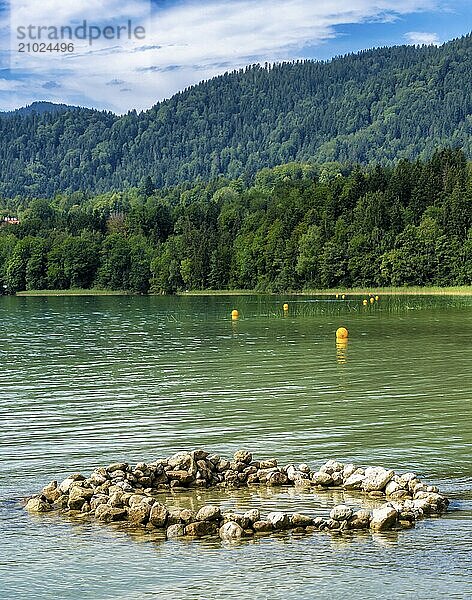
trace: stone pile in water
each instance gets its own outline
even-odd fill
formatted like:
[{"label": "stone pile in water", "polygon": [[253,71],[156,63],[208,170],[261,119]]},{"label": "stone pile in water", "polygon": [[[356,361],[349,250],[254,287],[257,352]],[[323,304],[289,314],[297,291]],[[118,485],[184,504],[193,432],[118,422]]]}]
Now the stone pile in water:
[{"label": "stone pile in water", "polygon": [[[80,474],[73,474],[60,483],[52,481],[37,495],[29,499],[25,506],[28,511],[38,513],[56,510],[73,515],[84,515],[101,522],[124,522],[148,529],[165,528],[167,538],[217,536],[225,540],[230,540],[284,530],[291,530],[297,532],[363,530],[381,531],[411,527],[419,518],[444,513],[450,501],[434,486],[425,485],[414,473],[398,474],[382,467],[363,468],[330,460],[313,472],[307,464],[279,466],[276,459],[254,460],[252,454],[244,450],[237,451],[231,461],[200,450],[180,452],[168,458],[148,463],[138,463],[134,468],[126,463],[116,463],[97,469],[87,478]],[[347,490],[384,501],[379,507],[370,511],[362,509],[356,511],[344,504],[335,506],[328,517],[313,517],[297,513],[272,512],[263,517],[257,508],[244,513],[229,511],[222,513],[219,507],[212,505],[203,506],[197,511],[168,507],[159,501],[159,496],[169,490],[173,491],[216,487],[263,486],[293,486],[304,491],[334,488]]]}]

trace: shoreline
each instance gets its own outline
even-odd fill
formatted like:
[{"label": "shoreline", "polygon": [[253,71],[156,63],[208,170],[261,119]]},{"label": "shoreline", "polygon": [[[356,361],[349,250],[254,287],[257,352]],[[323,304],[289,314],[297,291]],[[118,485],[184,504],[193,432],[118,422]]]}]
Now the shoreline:
[{"label": "shoreline", "polygon": [[219,296],[256,295],[279,296],[335,296],[336,294],[349,296],[390,295],[443,295],[472,296],[472,286],[458,286],[445,288],[433,287],[390,287],[381,288],[377,287],[367,288],[351,288],[321,289],[284,292],[263,292],[252,290],[197,290],[186,292],[179,292],[175,295],[182,296]]},{"label": "shoreline", "polygon": [[87,289],[71,289],[67,290],[33,290],[18,292],[14,296],[21,297],[48,297],[71,296],[129,296],[134,294],[124,291],[103,290]]},{"label": "shoreline", "polygon": [[[174,295],[181,297],[192,296],[245,296],[254,295],[277,296],[335,296],[336,294],[349,296],[384,295],[409,296],[413,295],[422,296],[472,296],[472,286],[428,287],[414,286],[410,287],[389,287],[320,289],[284,292],[264,292],[253,290],[197,290],[178,292]],[[125,291],[87,289],[72,289],[68,290],[33,290],[17,292],[16,297],[48,297],[71,296],[136,296],[140,295]],[[147,296],[155,296],[160,294],[150,294]]]}]

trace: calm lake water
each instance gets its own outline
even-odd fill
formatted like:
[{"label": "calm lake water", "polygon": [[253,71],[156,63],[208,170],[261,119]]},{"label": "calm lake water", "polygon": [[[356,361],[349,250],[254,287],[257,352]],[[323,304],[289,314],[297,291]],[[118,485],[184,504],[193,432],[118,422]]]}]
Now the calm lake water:
[{"label": "calm lake water", "polygon": [[[108,297],[0,298],[1,343],[0,348],[0,598],[118,599],[165,598],[180,599],[408,598],[472,598],[472,297],[383,297],[374,306],[362,307],[362,298],[340,300],[291,296],[288,317],[281,308],[286,298],[270,296],[235,297]],[[320,533],[305,537],[285,535],[227,545],[214,541],[164,541],[160,536],[132,535],[111,527],[69,522],[56,516],[30,517],[19,505],[20,498],[37,492],[45,483],[116,461],[151,461],[179,450],[201,448],[227,456],[242,446],[261,458],[277,457],[281,462],[304,461],[314,466],[329,458],[415,471],[453,499],[446,517],[420,522],[414,530],[398,533],[334,537]],[[175,497],[175,505],[198,505],[209,498],[229,507],[297,510],[322,515],[343,494],[296,494],[292,491],[262,492],[201,492],[199,497]],[[347,347],[336,347],[334,332],[341,324],[350,329]],[[238,308],[242,317],[234,324],[229,317],[232,308]]]}]

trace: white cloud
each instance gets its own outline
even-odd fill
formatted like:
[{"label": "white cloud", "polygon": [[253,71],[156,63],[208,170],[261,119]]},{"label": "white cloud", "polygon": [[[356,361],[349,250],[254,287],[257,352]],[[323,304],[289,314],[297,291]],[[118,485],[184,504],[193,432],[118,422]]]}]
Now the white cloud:
[{"label": "white cloud", "polygon": [[12,80],[0,79],[0,92],[10,92],[15,90],[18,89],[18,84],[16,81]]},{"label": "white cloud", "polygon": [[[38,99],[86,104],[122,112],[132,108],[143,109],[187,86],[225,71],[256,62],[288,60],[302,56],[304,47],[320,44],[336,36],[336,26],[364,22],[389,22],[409,13],[435,8],[436,0],[203,0],[182,0],[177,4],[155,10],[150,20],[145,20],[149,4],[143,0],[122,1],[108,0],[66,2],[62,0],[13,0],[22,19],[32,22],[67,24],[72,20],[80,21],[86,18],[93,24],[107,24],[104,15],[113,15],[113,22],[131,20],[138,25],[146,21],[147,36],[145,41],[96,42],[91,48],[86,42],[77,44],[76,53],[66,58],[28,56],[21,65],[30,75],[23,94],[18,91],[18,104]],[[42,86],[49,80],[57,81],[62,87],[46,91]],[[109,86],[111,80],[123,82],[122,86]],[[29,11],[23,7],[27,4],[33,8]]]},{"label": "white cloud", "polygon": [[427,32],[419,32],[413,31],[405,34],[405,38],[409,44],[420,45],[436,45],[441,44],[437,33]]}]

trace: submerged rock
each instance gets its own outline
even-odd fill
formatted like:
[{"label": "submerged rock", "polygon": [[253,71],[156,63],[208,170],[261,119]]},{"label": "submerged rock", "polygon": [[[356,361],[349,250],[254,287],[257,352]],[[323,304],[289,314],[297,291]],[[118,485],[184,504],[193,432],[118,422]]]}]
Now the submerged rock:
[{"label": "submerged rock", "polygon": [[219,535],[222,540],[232,541],[233,540],[239,540],[244,535],[244,531],[242,527],[237,523],[233,521],[229,521],[222,525],[219,530]]},{"label": "submerged rock", "polygon": [[330,518],[338,521],[347,520],[352,516],[353,512],[351,508],[345,505],[338,505],[333,508],[330,513]]},{"label": "submerged rock", "polygon": [[34,513],[39,513],[48,512],[53,509],[45,497],[37,496],[32,498],[26,503],[25,507],[29,512]]},{"label": "submerged rock", "polygon": [[166,535],[167,539],[171,539],[175,538],[184,537],[185,535],[185,526],[181,524],[174,524],[170,526],[169,526],[166,531]]},{"label": "submerged rock", "polygon": [[188,524],[185,528],[185,535],[192,537],[201,537],[209,535],[213,535],[217,532],[218,528],[218,523],[214,521],[205,521],[198,521]]}]

